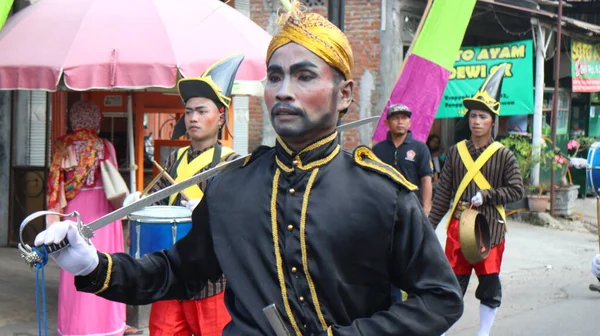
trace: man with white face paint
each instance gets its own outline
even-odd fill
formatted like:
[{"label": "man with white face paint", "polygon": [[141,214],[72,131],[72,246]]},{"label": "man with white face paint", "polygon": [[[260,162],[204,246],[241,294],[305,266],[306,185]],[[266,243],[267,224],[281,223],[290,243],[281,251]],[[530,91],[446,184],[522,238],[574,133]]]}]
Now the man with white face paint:
[{"label": "man with white face paint", "polygon": [[[435,229],[450,209],[451,215],[450,223],[441,223],[447,226],[446,254],[460,284],[464,296],[473,268],[480,281],[475,295],[480,301],[480,325],[479,336],[489,335],[497,310],[501,303],[502,294],[499,276],[504,248],[506,227],[506,220],[504,205],[520,200],[524,195],[522,178],[513,153],[498,142],[493,141],[492,132],[494,125],[494,116],[500,114],[500,101],[502,81],[504,76],[505,64],[495,70],[486,80],[473,98],[464,99],[463,104],[468,109],[467,116],[470,133],[470,139],[462,141],[449,149],[448,156],[442,171],[429,219]],[[461,238],[459,232],[461,213],[469,207],[473,207],[485,217],[489,226],[491,238],[491,248],[486,258],[472,265],[461,252]],[[469,175],[467,171],[474,171],[479,173]]]},{"label": "man with white face paint", "polygon": [[[103,254],[82,242],[72,224],[65,220],[59,230],[46,231],[37,236],[36,245],[62,240],[67,232],[72,245],[50,256],[63,268],[75,274],[77,288],[109,299],[135,304],[178,298],[202,289],[208,282],[223,273],[228,278],[225,301],[232,320],[223,331],[223,335],[274,335],[274,330],[263,314],[263,308],[273,303],[282,314],[282,324],[294,335],[438,335],[446,330],[462,315],[463,307],[460,288],[414,191],[416,187],[393,168],[383,163],[366,147],[359,147],[352,153],[342,151],[338,142],[337,121],[350,107],[354,86],[352,71],[353,57],[349,42],[340,30],[320,15],[300,11],[300,3],[295,1],[278,19],[281,29],[273,38],[267,52],[267,80],[264,97],[278,138],[274,147],[261,147],[254,151],[243,167],[215,176],[193,214],[193,229],[171,249],[149,254],[138,260],[123,254]],[[389,292],[392,284],[408,293],[407,300],[392,304]]]}]

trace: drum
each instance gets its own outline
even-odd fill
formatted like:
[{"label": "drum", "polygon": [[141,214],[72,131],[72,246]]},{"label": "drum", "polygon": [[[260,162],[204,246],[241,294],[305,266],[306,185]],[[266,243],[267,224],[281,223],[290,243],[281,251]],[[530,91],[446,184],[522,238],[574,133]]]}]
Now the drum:
[{"label": "drum", "polygon": [[590,148],[588,152],[586,172],[586,178],[588,186],[596,197],[600,195],[600,142],[594,142]]},{"label": "drum", "polygon": [[130,227],[130,255],[139,258],[144,255],[151,252],[170,248],[178,240],[185,236],[191,230],[191,218],[192,212],[185,207],[179,206],[149,206],[142,210],[133,213],[128,216]]}]

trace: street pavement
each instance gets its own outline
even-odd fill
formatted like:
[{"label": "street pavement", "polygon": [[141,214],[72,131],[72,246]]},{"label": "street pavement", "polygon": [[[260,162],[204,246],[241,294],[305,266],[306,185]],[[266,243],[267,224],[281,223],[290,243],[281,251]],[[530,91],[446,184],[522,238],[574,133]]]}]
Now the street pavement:
[{"label": "street pavement", "polygon": [[[589,284],[598,282],[591,274],[591,259],[598,250],[597,237],[591,233],[562,231],[509,221],[509,231],[507,238],[501,277],[503,288],[503,303],[498,311],[491,335],[526,335],[530,336],[543,335],[600,335],[600,321],[597,317],[600,309],[600,293],[588,291]],[[473,275],[465,299],[465,311],[462,317],[446,335],[457,336],[477,335],[479,320],[479,301],[474,298],[478,279]],[[438,236],[444,236],[439,231]]]},{"label": "street pavement", "polygon": [[[595,232],[590,232],[590,225],[584,226],[564,221],[561,230],[541,227],[510,220],[501,278],[504,298],[492,330],[492,335],[600,335],[600,320],[597,315],[600,310],[600,293],[588,291],[588,284],[598,282],[590,273],[591,258],[598,250],[598,240]],[[35,271],[27,267],[20,257],[19,251],[14,248],[0,248],[0,336],[38,336],[35,300]],[[447,336],[460,336],[477,335],[479,319],[479,303],[474,297],[478,279],[473,275],[465,300],[465,311],[463,317],[448,331]],[[56,320],[58,269],[51,261],[45,268],[48,316],[50,335],[54,335]],[[588,223],[595,222],[595,199],[578,200],[578,211]],[[445,241],[445,232],[441,226],[436,232],[443,246]]]}]

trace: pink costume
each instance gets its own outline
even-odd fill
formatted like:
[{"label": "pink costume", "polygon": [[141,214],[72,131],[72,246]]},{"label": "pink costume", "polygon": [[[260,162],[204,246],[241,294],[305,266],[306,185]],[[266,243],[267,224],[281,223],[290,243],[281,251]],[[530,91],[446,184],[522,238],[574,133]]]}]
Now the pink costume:
[{"label": "pink costume", "polygon": [[[97,132],[100,128],[102,117],[98,106],[91,102],[81,101],[74,104],[70,112],[70,119],[73,132],[59,139],[56,152],[53,158],[48,186],[49,208],[56,212],[69,213],[75,210],[79,212],[84,223],[89,223],[114,210],[111,204],[106,198],[101,178],[99,162],[106,157],[115,167],[117,166],[115,150],[111,143],[98,137]],[[59,284],[57,335],[63,336],[88,335],[101,336],[123,335],[126,328],[126,306],[121,303],[113,302],[89,293],[78,292],[75,288],[73,275],[61,270]],[[110,253],[123,252],[124,246],[122,225],[120,220],[112,223],[95,232],[92,242],[99,251]],[[75,174],[80,174],[79,183],[73,178]],[[48,218],[49,225],[58,219]]]}]

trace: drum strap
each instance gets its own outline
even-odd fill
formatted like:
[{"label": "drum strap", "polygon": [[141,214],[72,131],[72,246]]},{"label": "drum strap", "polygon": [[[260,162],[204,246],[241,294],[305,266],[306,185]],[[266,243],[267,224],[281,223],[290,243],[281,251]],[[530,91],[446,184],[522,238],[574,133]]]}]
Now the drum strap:
[{"label": "drum strap", "polygon": [[[470,182],[474,180],[479,189],[484,190],[492,188],[488,180],[483,175],[480,170],[485,164],[503,145],[498,142],[494,142],[488,146],[484,152],[479,156],[475,162],[473,160],[469,152],[466,143],[466,139],[457,144],[457,148],[461,159],[467,170],[467,172],[460,183],[455,196],[452,207],[451,214],[454,212],[459,202],[461,197],[470,183]],[[503,205],[497,204],[495,207],[504,221],[505,221],[505,210]],[[448,226],[452,216],[450,216],[447,224]]]},{"label": "drum strap", "polygon": [[[217,142],[214,147],[204,152],[190,162],[188,162],[188,157],[186,154],[190,146],[179,149],[177,156],[178,156],[176,166],[173,170],[176,170],[176,176],[175,181],[178,182],[182,181],[190,177],[207,168],[213,168],[220,163],[222,156],[226,156],[233,152],[233,150],[227,147],[223,148],[221,144]],[[194,199],[203,197],[203,192],[197,184],[185,189],[185,194]],[[179,193],[177,193],[170,196],[169,201],[169,205],[173,205]]]},{"label": "drum strap", "polygon": [[222,146],[218,141],[214,146],[214,152],[212,161],[208,167],[206,168],[211,169],[215,167],[216,167],[221,160],[222,150]]}]

